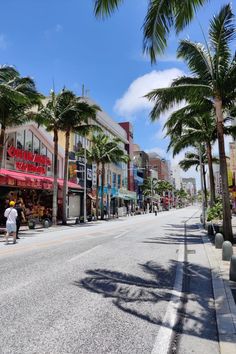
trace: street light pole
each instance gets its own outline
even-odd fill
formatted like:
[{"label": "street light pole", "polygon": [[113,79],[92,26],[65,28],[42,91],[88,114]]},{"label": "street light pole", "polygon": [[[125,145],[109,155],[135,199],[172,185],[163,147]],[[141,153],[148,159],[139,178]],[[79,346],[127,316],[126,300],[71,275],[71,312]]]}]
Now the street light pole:
[{"label": "street light pole", "polygon": [[153,178],[152,169],[150,169],[151,175],[151,211],[153,214]]},{"label": "street light pole", "polygon": [[86,153],[86,139],[85,137],[85,141],[84,156],[84,196],[83,200],[84,206],[84,223],[86,223],[87,219],[87,195],[86,197],[87,191],[86,187],[87,181],[87,163],[86,158],[87,160]]},{"label": "street light pole", "polygon": [[202,156],[201,147],[200,145],[198,150],[199,152],[200,171],[201,177],[201,183],[202,199],[202,212],[203,226],[205,227],[206,216],[205,215],[205,197],[203,183],[203,165]]}]

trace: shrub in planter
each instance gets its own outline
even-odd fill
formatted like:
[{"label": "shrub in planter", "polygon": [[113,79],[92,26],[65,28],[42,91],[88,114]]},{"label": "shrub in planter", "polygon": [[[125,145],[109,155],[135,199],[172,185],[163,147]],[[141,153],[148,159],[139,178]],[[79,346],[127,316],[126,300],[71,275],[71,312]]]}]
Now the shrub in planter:
[{"label": "shrub in planter", "polygon": [[214,206],[208,209],[207,214],[207,221],[210,221],[215,219],[222,220],[223,216],[223,207],[221,202],[217,202]]}]

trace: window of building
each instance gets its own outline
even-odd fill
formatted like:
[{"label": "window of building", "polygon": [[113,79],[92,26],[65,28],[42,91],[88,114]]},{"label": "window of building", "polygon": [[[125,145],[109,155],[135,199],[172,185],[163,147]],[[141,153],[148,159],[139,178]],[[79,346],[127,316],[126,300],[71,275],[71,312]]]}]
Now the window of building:
[{"label": "window of building", "polygon": [[120,189],[121,187],[121,175],[117,175],[117,188]]},{"label": "window of building", "polygon": [[42,143],[41,142],[41,147],[40,154],[44,156],[47,156],[47,150],[46,146]]},{"label": "window of building", "polygon": [[115,188],[116,186],[116,173],[113,173],[112,176],[112,187]]},{"label": "window of building", "polygon": [[47,169],[48,173],[48,175],[52,175],[53,165],[53,155],[48,149],[47,151],[47,156],[51,162],[51,165],[48,165]]},{"label": "window of building", "polygon": [[33,141],[33,135],[31,130],[26,130],[25,135],[25,148],[27,151],[31,151],[32,153]]},{"label": "window of building", "polygon": [[16,146],[19,150],[20,149],[24,150],[24,140],[25,132],[23,129],[22,131],[18,131],[16,137],[17,141]]},{"label": "window of building", "polygon": [[34,135],[33,138],[33,153],[38,154],[40,153],[40,142],[38,138]]}]

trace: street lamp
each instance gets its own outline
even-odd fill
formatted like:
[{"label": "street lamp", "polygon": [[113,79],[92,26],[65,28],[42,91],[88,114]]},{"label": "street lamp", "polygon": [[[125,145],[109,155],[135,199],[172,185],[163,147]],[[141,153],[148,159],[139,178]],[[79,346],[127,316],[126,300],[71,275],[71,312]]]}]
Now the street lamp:
[{"label": "street lamp", "polygon": [[87,185],[87,163],[86,159],[87,161],[86,150],[86,137],[85,139],[84,156],[84,200],[83,198],[84,206],[84,224],[87,220],[87,187],[86,189]]},{"label": "street lamp", "polygon": [[[84,156],[84,184],[83,189],[84,193],[83,200],[83,205],[84,223],[86,223],[87,219],[87,186],[87,166],[86,145],[86,137],[85,139]],[[83,172],[80,170],[75,170],[75,172]]]}]

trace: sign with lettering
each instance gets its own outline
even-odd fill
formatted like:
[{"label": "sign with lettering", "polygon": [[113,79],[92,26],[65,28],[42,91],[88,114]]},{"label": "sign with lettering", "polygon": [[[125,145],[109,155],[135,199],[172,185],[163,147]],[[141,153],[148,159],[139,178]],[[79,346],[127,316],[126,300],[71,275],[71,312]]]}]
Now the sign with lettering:
[{"label": "sign with lettering", "polygon": [[10,146],[7,151],[7,153],[9,157],[21,160],[16,162],[16,169],[20,170],[25,172],[36,173],[44,175],[46,174],[46,167],[51,165],[51,160],[46,156],[41,155],[32,153],[32,152],[19,149],[15,148],[14,146]]}]

